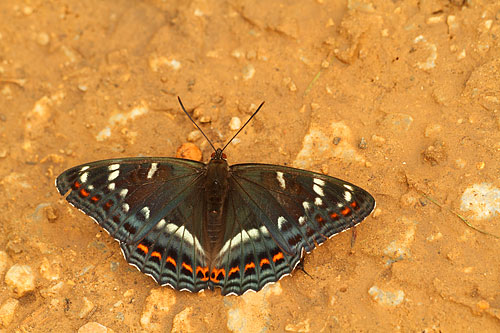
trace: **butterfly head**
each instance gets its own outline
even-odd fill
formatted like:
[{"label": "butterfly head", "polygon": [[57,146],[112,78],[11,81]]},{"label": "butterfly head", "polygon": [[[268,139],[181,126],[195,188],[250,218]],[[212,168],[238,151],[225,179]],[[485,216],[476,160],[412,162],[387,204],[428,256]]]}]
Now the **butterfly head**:
[{"label": "butterfly head", "polygon": [[221,148],[218,148],[212,153],[211,158],[213,160],[226,160],[227,158],[226,154],[225,154]]}]

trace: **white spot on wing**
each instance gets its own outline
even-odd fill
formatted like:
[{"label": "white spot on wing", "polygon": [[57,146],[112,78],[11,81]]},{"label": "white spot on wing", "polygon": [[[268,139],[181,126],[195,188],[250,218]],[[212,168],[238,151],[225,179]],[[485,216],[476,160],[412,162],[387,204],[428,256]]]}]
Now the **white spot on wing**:
[{"label": "white spot on wing", "polygon": [[90,185],[86,188],[90,191],[92,191],[94,188],[94,186],[92,185]]},{"label": "white spot on wing", "polygon": [[166,225],[165,229],[167,232],[172,234],[176,232],[176,231],[179,227],[176,225],[172,223],[170,223]]},{"label": "white spot on wing", "polygon": [[89,166],[83,166],[80,170],[80,172],[87,171],[85,170],[89,169]]},{"label": "white spot on wing", "polygon": [[311,204],[309,202],[305,201],[303,203],[303,207],[306,213],[307,212],[311,209]]},{"label": "white spot on wing", "polygon": [[152,163],[147,175],[147,179],[151,179],[154,175],[157,170],[157,167],[158,163]]},{"label": "white spot on wing", "polygon": [[320,185],[314,184],[313,187],[314,192],[318,194],[320,196],[324,196],[324,193],[322,187],[318,186]]},{"label": "white spot on wing", "polygon": [[351,191],[353,191],[354,190],[352,186],[347,184],[342,185],[347,189]]},{"label": "white spot on wing", "polygon": [[166,223],[165,219],[162,219],[156,224],[155,229],[163,229],[165,227]]},{"label": "white spot on wing", "polygon": [[323,204],[323,202],[321,198],[320,197],[316,197],[314,202],[316,206],[322,206]]},{"label": "white spot on wing", "polygon": [[280,216],[277,221],[278,223],[278,227],[280,230],[283,228],[283,224],[284,226],[287,222],[287,220],[282,216]]},{"label": "white spot on wing", "polygon": [[269,232],[267,228],[264,225],[259,228],[261,233],[265,236],[269,236]]},{"label": "white spot on wing", "polygon": [[84,172],[80,177],[80,179],[81,183],[85,183],[87,181],[88,177],[88,172]]},{"label": "white spot on wing", "polygon": [[141,213],[145,218],[145,220],[148,220],[150,216],[150,211],[149,207],[146,206],[142,208],[140,212],[141,212]]},{"label": "white spot on wing", "polygon": [[278,172],[280,171],[276,172],[276,177],[279,183],[280,187],[284,190],[286,189],[286,184],[283,176],[283,172]]},{"label": "white spot on wing", "polygon": [[352,195],[349,191],[345,191],[344,194],[344,199],[348,202],[350,202],[352,199]]},{"label": "white spot on wing", "polygon": [[218,255],[219,258],[228,251],[230,247],[233,248],[237,247],[238,245],[246,242],[252,239],[257,240],[263,236],[269,236],[269,230],[264,226],[262,226],[258,229],[254,228],[247,231],[243,230],[225,243]]},{"label": "white spot on wing", "polygon": [[304,216],[300,216],[298,220],[298,221],[301,226],[304,225],[304,224],[306,221]]},{"label": "white spot on wing", "polygon": [[122,206],[123,211],[126,213],[128,212],[130,207],[129,206],[127,203],[124,203]]},{"label": "white spot on wing", "polygon": [[120,192],[120,197],[125,198],[126,194],[127,196],[128,190],[129,189],[122,189]]},{"label": "white spot on wing", "polygon": [[115,183],[109,183],[108,186],[108,190],[112,191],[115,190]]},{"label": "white spot on wing", "polygon": [[184,226],[180,226],[180,227],[172,223],[170,223],[165,226],[165,229],[168,233],[173,234],[177,237],[182,239],[187,243],[195,247],[198,251],[204,255],[205,253],[202,247],[197,238],[192,235]]},{"label": "white spot on wing", "polygon": [[325,181],[321,179],[318,178],[314,178],[313,182],[315,183],[313,184],[316,184],[320,186],[324,186],[325,185]]},{"label": "white spot on wing", "polygon": [[110,171],[114,171],[119,169],[120,165],[118,164],[113,164],[109,166],[108,165],[108,170]]},{"label": "white spot on wing", "polygon": [[116,171],[111,172],[108,177],[108,181],[112,181],[117,178],[119,174],[119,170],[114,170]]}]

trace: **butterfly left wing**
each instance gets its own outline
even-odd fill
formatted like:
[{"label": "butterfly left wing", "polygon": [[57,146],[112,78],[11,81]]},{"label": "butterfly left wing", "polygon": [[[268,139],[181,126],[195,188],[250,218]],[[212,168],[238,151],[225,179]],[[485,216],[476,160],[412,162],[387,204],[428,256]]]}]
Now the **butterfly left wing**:
[{"label": "butterfly left wing", "polygon": [[56,187],[62,195],[69,191],[66,200],[92,218],[120,242],[121,247],[127,261],[155,279],[159,284],[168,284],[177,289],[186,289],[195,291],[205,288],[208,282],[208,261],[201,245],[203,241],[202,223],[197,223],[202,220],[202,206],[198,203],[203,199],[200,189],[204,175],[205,165],[198,162],[172,158],[129,158],[98,161],[74,167],[62,173],[56,180]]},{"label": "butterfly left wing", "polygon": [[298,169],[275,165],[255,164],[233,165],[230,170],[231,175],[230,180],[231,187],[225,207],[226,217],[225,222],[226,228],[223,247],[215,261],[215,274],[222,272],[216,280],[224,293],[240,294],[248,290],[260,290],[265,284],[276,281],[293,270],[300,260],[303,250],[309,252],[327,239],[358,224],[370,214],[375,205],[375,200],[368,192],[354,185],[339,179],[320,174]]}]

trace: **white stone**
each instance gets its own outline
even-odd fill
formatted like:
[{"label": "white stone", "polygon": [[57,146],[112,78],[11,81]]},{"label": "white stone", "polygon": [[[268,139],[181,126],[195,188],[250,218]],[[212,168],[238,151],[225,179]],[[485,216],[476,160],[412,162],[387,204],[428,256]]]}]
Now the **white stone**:
[{"label": "white stone", "polygon": [[20,297],[34,290],[35,288],[35,277],[31,267],[27,265],[23,265],[15,264],[8,270],[5,276],[5,283]]},{"label": "white stone", "polygon": [[229,124],[230,129],[234,131],[239,130],[241,126],[241,121],[239,117],[232,117]]}]

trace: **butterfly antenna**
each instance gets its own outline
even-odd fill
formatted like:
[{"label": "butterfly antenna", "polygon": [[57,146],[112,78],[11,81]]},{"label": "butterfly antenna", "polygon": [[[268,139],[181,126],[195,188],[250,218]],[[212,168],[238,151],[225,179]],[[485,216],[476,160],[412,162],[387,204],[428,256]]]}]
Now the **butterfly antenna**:
[{"label": "butterfly antenna", "polygon": [[179,96],[178,95],[178,100],[182,109],[191,121],[203,135],[205,138],[209,143],[215,152],[216,150],[216,149],[210,140],[205,134],[201,128],[198,125],[192,118],[189,114],[184,107],[182,102]]},{"label": "butterfly antenna", "polygon": [[223,152],[225,149],[232,141],[245,127],[259,111],[264,104],[264,102],[262,102],[257,109],[252,115],[245,123],[237,132],[226,144],[222,149]]}]

